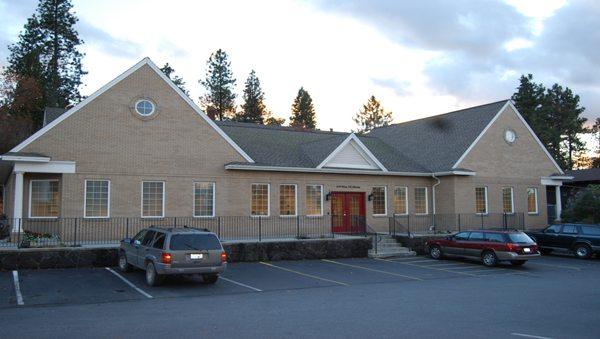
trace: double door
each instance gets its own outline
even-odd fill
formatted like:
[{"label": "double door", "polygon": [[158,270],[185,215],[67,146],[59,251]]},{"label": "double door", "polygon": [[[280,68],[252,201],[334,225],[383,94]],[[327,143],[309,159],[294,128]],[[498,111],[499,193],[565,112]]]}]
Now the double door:
[{"label": "double door", "polygon": [[332,192],[330,197],[331,201],[332,229],[334,233],[343,233],[347,234],[358,233],[365,233],[366,223],[365,192]]}]

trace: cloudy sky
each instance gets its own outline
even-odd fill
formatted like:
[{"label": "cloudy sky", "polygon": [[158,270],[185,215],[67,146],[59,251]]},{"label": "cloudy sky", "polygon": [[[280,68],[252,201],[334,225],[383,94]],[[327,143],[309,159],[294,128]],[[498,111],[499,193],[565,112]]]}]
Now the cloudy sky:
[{"label": "cloudy sky", "polygon": [[[237,92],[241,94],[243,83],[251,69],[255,70],[262,83],[268,107],[279,117],[289,117],[291,104],[300,86],[304,86],[312,96],[317,110],[318,127],[322,129],[349,130],[354,128],[352,117],[371,94],[375,95],[399,122],[508,98],[515,91],[520,74],[533,73],[535,78],[548,86],[555,82],[568,86],[581,96],[589,119],[600,116],[600,1],[528,0],[485,1],[481,0],[383,1],[245,1],[73,0],[75,11],[80,20],[77,28],[85,44],[82,49],[85,54],[84,67],[89,73],[84,79],[83,94],[89,94],[147,55],[160,66],[168,61],[184,79],[193,99],[197,101],[203,90],[197,82],[205,73],[206,61],[212,52],[221,47],[229,53],[237,82]],[[7,45],[16,41],[25,21],[35,10],[37,0],[0,0],[0,65],[5,64],[8,52]]]}]

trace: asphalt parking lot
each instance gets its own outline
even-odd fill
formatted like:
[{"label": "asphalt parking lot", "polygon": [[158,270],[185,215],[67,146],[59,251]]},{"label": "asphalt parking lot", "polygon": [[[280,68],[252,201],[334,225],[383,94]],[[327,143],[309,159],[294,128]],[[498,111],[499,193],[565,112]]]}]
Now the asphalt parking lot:
[{"label": "asphalt parking lot", "polygon": [[[143,271],[121,273],[115,268],[68,269],[54,270],[28,270],[0,272],[0,317],[15,316],[24,312],[31,314],[47,314],[49,310],[63,310],[89,307],[114,309],[126,309],[138,305],[156,309],[191,302],[198,304],[223,302],[238,306],[251,299],[262,304],[266,300],[277,300],[276,296],[298,295],[300,299],[291,301],[290,305],[305,299],[327,300],[327,295],[341,295],[334,301],[360,311],[360,305],[370,306],[394,307],[393,299],[400,302],[402,307],[439,300],[431,310],[431,314],[444,313],[444,307],[454,308],[457,304],[445,298],[454,293],[473,293],[464,297],[464,303],[481,302],[496,310],[504,322],[511,304],[518,308],[531,308],[535,311],[527,315],[539,323],[544,315],[543,303],[556,303],[556,307],[568,310],[566,317],[574,317],[570,324],[588,324],[577,333],[570,332],[568,337],[600,337],[600,293],[596,283],[600,280],[600,259],[579,260],[566,256],[547,256],[528,262],[523,267],[515,267],[508,264],[488,269],[476,261],[462,260],[435,260],[422,256],[407,258],[385,259],[349,259],[244,263],[232,263],[215,285],[203,284],[201,278],[171,277],[160,287],[145,286]],[[544,330],[535,327],[527,331],[505,329],[506,336],[532,335],[543,338],[561,337],[566,327],[562,325],[558,329]],[[541,299],[545,288],[549,298],[540,300],[534,305],[523,304],[525,300],[516,296],[528,290],[526,294]],[[555,293],[570,293],[575,302],[562,306]],[[503,291],[495,291],[486,297],[486,286],[501,286]],[[352,299],[364,295],[368,301],[363,304],[352,303]],[[481,318],[482,314],[468,313],[468,304],[465,308],[465,317]],[[512,289],[519,289],[513,300],[506,300]],[[386,314],[391,320],[402,314]],[[572,288],[586,296],[580,299]],[[596,320],[593,324],[586,321],[588,316]],[[580,288],[589,284],[590,291]],[[440,321],[451,314],[438,317]],[[415,309],[411,316],[422,311]],[[407,318],[409,310],[400,318]],[[27,332],[39,336],[44,333]]]}]

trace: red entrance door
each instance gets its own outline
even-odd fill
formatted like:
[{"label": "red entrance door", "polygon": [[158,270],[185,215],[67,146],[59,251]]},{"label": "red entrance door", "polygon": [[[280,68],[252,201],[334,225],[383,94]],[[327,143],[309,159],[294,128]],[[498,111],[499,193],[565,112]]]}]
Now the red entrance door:
[{"label": "red entrance door", "polygon": [[330,197],[331,201],[332,229],[334,233],[363,233],[365,230],[366,219],[365,221],[365,193],[361,192],[332,192]]}]

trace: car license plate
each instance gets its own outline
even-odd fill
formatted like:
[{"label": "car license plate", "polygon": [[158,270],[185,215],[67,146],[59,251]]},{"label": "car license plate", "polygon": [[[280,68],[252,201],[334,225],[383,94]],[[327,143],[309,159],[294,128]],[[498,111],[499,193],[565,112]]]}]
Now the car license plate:
[{"label": "car license plate", "polygon": [[531,251],[531,249],[529,248],[525,248],[523,249],[524,253],[530,253]]},{"label": "car license plate", "polygon": [[196,260],[201,259],[203,259],[203,254],[199,254],[193,253],[195,254],[190,254],[190,259]]}]

